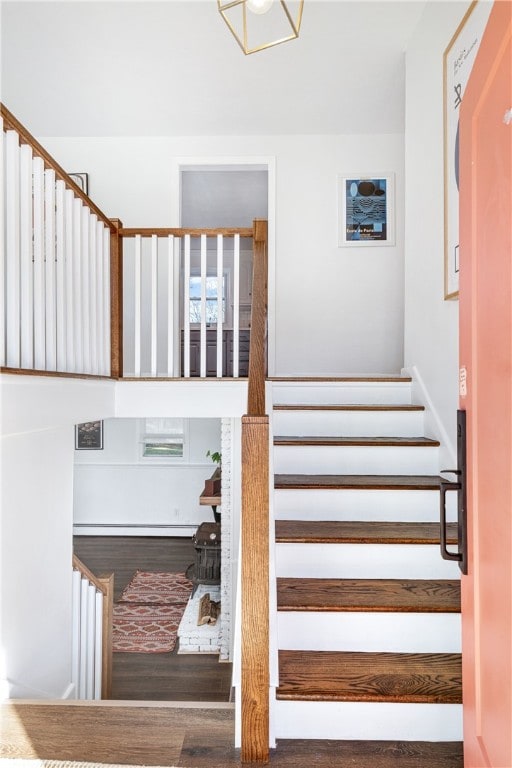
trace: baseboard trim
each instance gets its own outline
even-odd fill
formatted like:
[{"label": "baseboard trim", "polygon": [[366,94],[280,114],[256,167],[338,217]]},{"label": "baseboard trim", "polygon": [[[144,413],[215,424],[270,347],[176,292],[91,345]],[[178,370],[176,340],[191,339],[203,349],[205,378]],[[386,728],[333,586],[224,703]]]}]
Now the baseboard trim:
[{"label": "baseboard trim", "polygon": [[130,536],[189,537],[194,534],[201,522],[194,523],[173,525],[159,524],[118,524],[96,523],[75,523],[73,527],[73,535],[80,536]]}]

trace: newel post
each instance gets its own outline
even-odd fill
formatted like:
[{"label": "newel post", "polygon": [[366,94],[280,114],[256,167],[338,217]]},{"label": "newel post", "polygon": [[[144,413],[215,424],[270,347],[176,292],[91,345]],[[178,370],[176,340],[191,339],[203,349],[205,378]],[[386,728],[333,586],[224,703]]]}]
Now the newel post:
[{"label": "newel post", "polygon": [[269,641],[269,421],[265,406],[267,285],[267,221],[255,220],[253,230],[253,279],[248,391],[248,414],[242,418],[242,511],[241,528],[242,550],[242,651],[241,655],[242,665],[241,687],[242,727],[241,759],[243,763],[269,763],[269,706],[270,684]]},{"label": "newel post", "polygon": [[123,242],[120,233],[122,222],[118,219],[110,219],[112,226],[110,240],[110,289],[111,311],[111,377],[118,379],[123,377]]}]

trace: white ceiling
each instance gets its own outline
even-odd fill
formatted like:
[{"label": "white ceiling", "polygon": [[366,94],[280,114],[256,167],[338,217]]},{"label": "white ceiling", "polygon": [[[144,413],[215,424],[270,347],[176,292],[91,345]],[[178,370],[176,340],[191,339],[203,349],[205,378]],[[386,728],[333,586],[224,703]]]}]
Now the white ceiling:
[{"label": "white ceiling", "polygon": [[137,2],[80,0],[29,2],[2,2],[2,101],[37,136],[167,135],[375,133],[402,132],[404,117],[404,51],[427,0],[305,0],[300,39],[245,57],[218,13],[216,0],[170,0]]}]

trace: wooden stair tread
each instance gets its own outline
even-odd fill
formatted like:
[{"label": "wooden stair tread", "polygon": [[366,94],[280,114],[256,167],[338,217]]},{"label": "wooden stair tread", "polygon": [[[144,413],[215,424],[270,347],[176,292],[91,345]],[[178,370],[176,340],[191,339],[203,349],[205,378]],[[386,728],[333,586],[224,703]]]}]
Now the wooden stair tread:
[{"label": "wooden stair tread", "polygon": [[438,441],[423,437],[367,437],[313,436],[276,436],[274,439],[274,445],[279,446],[329,446],[348,447],[359,446],[363,447],[370,446],[393,447],[439,447],[440,443]]},{"label": "wooden stair tread", "polygon": [[[440,540],[440,523],[420,522],[345,521],[276,520],[275,524],[276,538],[277,543],[360,543],[405,544],[438,544]],[[457,523],[447,523],[447,543],[457,543]]]},{"label": "wooden stair tread", "polygon": [[278,699],[295,700],[334,701],[396,702],[405,703],[462,703],[461,667],[461,654],[413,653],[369,653],[322,651],[299,651],[279,650],[279,686],[276,693]]},{"label": "wooden stair tread", "polygon": [[460,612],[460,582],[456,580],[353,579],[305,578],[292,578],[278,577],[277,582],[277,603],[279,611],[346,612],[406,612],[455,613]]},{"label": "wooden stair tread", "polygon": [[386,490],[426,490],[439,491],[441,479],[438,475],[353,475],[331,474],[327,475],[311,474],[275,474],[274,479],[274,488],[279,489],[363,489]]},{"label": "wooden stair tread", "polygon": [[410,412],[425,411],[424,406],[418,405],[393,405],[371,404],[366,405],[360,404],[274,404],[272,410],[281,411],[353,411],[358,412],[362,411],[377,412]]}]

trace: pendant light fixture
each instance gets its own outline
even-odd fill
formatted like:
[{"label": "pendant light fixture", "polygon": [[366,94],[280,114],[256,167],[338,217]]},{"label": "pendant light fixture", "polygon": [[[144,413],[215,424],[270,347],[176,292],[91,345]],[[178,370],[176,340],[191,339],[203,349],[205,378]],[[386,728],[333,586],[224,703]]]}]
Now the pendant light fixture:
[{"label": "pendant light fixture", "polygon": [[304,0],[217,0],[219,11],[237,42],[246,55],[257,52],[290,40],[296,39],[299,35]]}]

